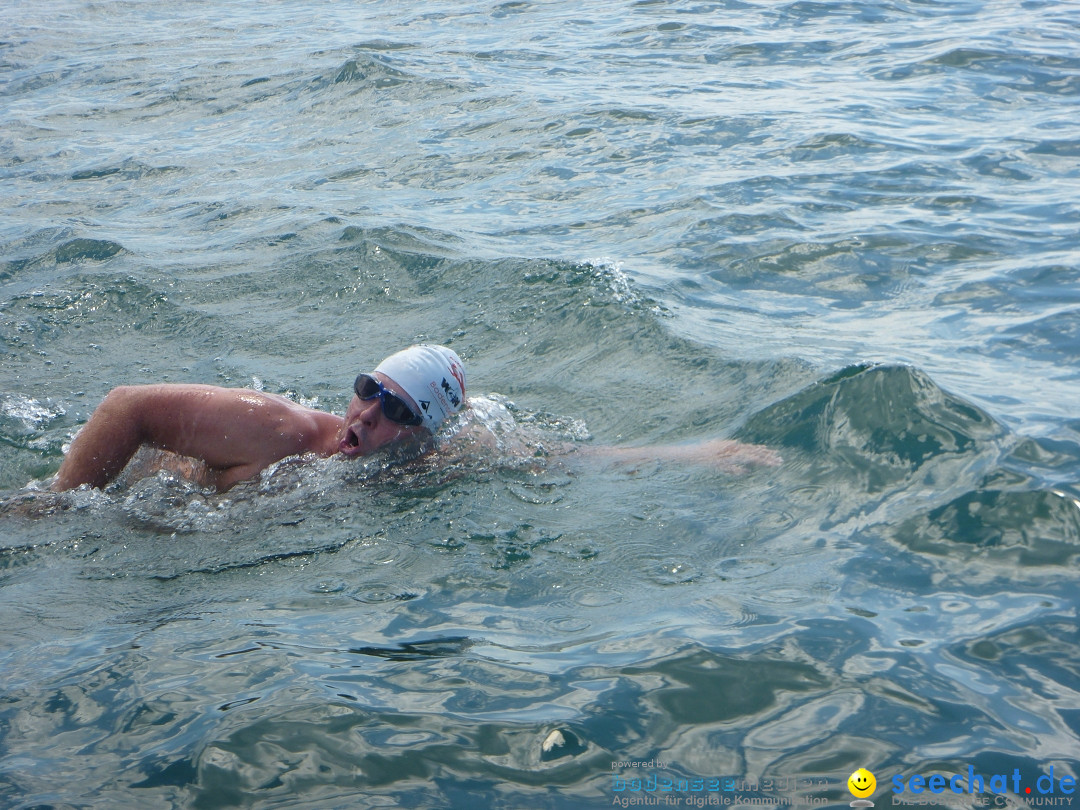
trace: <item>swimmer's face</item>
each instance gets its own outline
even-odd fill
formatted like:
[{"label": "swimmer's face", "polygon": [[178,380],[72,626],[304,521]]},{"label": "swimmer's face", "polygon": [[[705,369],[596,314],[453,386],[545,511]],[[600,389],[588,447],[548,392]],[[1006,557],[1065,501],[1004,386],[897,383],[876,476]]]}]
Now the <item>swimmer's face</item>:
[{"label": "swimmer's face", "polygon": [[[408,440],[414,440],[430,435],[424,426],[406,426],[396,423],[385,416],[379,396],[364,401],[354,394],[344,417],[344,423],[339,436],[338,452],[349,457],[355,457],[368,455],[386,446]],[[417,413],[421,412],[415,402],[387,376],[377,372],[372,375],[379,380],[388,391],[404,400]]]}]

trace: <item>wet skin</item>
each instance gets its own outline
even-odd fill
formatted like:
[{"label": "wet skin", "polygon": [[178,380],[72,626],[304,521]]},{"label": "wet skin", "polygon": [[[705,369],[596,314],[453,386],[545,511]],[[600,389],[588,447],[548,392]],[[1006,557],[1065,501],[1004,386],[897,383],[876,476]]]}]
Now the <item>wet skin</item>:
[{"label": "wet skin", "polygon": [[[220,491],[256,475],[263,469],[288,456],[310,453],[328,457],[339,453],[347,457],[367,455],[394,442],[427,435],[426,428],[399,425],[384,416],[379,398],[364,401],[354,395],[344,418],[297,404],[281,396],[244,389],[231,389],[204,385],[166,384],[114,388],[73,441],[52,488],[63,491],[85,484],[101,488],[117,476],[140,447],[145,445],[203,461]],[[416,404],[385,375],[377,375],[384,385],[415,408]]]},{"label": "wet skin", "polygon": [[[348,457],[354,457],[368,455],[391,444],[428,435],[428,431],[421,426],[403,426],[388,419],[382,411],[380,397],[362,400],[354,394],[342,422],[336,451]],[[388,377],[380,373],[374,373],[375,377],[392,393],[402,398],[416,413],[420,412],[417,404]]]}]

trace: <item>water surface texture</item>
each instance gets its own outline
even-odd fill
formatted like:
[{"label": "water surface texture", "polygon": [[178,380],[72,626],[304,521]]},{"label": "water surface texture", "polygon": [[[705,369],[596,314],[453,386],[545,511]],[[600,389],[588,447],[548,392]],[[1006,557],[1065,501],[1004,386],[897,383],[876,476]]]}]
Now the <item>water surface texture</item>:
[{"label": "water surface texture", "polygon": [[[876,806],[893,805],[895,778],[981,774],[987,792],[913,796],[944,807],[1034,806],[1074,800],[1060,780],[1080,776],[1080,657],[1077,653],[1080,284],[1080,8],[1068,2],[702,2],[90,3],[4,3],[0,53],[0,805],[15,808],[593,808],[648,801],[684,806],[846,807],[848,774],[862,766],[877,775]],[[421,461],[287,461],[221,496],[164,473],[97,491],[45,492],[67,443],[112,386],[168,380],[252,387],[342,413],[356,372],[420,339],[448,343],[466,359],[478,420],[497,432],[500,446]],[[720,437],[768,445],[784,464],[740,470],[709,463],[590,463],[588,447],[699,442]],[[989,793],[991,775],[1009,775],[1006,793]]]}]

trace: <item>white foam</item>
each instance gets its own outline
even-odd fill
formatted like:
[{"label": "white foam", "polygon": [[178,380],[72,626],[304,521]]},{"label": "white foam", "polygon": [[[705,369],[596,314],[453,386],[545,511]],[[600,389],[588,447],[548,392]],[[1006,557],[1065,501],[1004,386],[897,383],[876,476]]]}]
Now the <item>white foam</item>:
[{"label": "white foam", "polygon": [[642,303],[640,295],[635,291],[630,277],[623,270],[623,263],[609,257],[599,257],[585,260],[584,265],[590,268],[594,278],[604,283],[618,303],[637,304]]},{"label": "white foam", "polygon": [[49,400],[45,403],[19,394],[7,394],[0,401],[0,410],[6,416],[19,420],[27,430],[39,430],[44,424],[67,412],[63,406]]}]

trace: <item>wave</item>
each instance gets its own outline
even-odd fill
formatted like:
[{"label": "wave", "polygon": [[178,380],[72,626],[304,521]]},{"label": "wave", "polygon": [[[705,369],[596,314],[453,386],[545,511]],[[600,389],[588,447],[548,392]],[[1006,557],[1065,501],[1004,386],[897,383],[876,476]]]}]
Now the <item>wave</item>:
[{"label": "wave", "polygon": [[949,581],[963,582],[966,588],[1040,583],[1047,566],[1072,566],[1080,556],[1080,500],[1046,483],[1045,478],[1069,473],[1053,469],[1060,454],[1032,448],[1033,440],[1017,437],[980,408],[941,389],[921,370],[903,366],[858,365],[840,371],[753,415],[737,434],[742,440],[774,445],[797,470],[798,483],[790,482],[788,509],[819,530],[854,538],[867,549],[890,544],[914,553]]},{"label": "wave", "polygon": [[[785,459],[770,509],[732,512],[736,529],[774,551],[809,526],[827,536],[866,537],[959,561],[994,535],[1004,549],[991,569],[999,574],[1008,559],[1067,559],[1074,544],[1070,514],[1040,479],[1039,453],[1018,464],[1013,450],[1022,441],[984,410],[940,387],[926,372],[911,366],[859,364],[826,374],[803,362],[781,359],[735,361],[718,348],[672,334],[667,311],[632,283],[619,262],[469,256],[459,235],[411,226],[371,227],[333,219],[297,231],[266,268],[210,273],[206,287],[165,294],[174,280],[74,272],[58,287],[16,295],[4,307],[24,329],[8,339],[23,342],[28,330],[51,353],[106,333],[116,345],[145,346],[150,335],[170,357],[204,357],[183,367],[167,360],[165,372],[223,384],[253,384],[340,411],[348,401],[348,376],[413,339],[448,342],[465,358],[478,400],[492,407],[476,416],[501,437],[495,456],[472,453],[419,466],[292,462],[269,470],[260,481],[221,498],[165,476],[83,505],[102,525],[191,538],[189,552],[147,561],[134,569],[158,578],[276,566],[369,536],[339,531],[338,520],[350,526],[355,497],[380,514],[387,503],[411,503],[426,520],[449,493],[463,487],[474,496],[492,489],[527,510],[564,509],[589,488],[552,467],[538,480],[529,466],[553,445],[680,443],[727,437],[775,448]],[[10,448],[4,483],[13,488],[56,468],[62,445],[110,385],[131,382],[131,353],[95,359],[98,391],[41,398],[19,390],[4,393],[10,403],[38,402],[52,415],[28,422],[14,417],[1,424]],[[602,546],[586,531],[519,520],[493,531],[480,526],[438,537],[438,549],[481,548],[492,570],[518,569],[554,552],[566,560],[592,559]],[[650,583],[661,587],[719,581],[725,570],[682,553],[657,552],[642,542],[638,557]],[[6,513],[71,514],[76,507],[44,493],[23,493]],[[1045,547],[1016,525],[1023,508],[1050,510],[1054,517],[1034,520],[1049,533]],[[655,466],[637,470],[642,477],[676,475],[668,484],[697,491],[701,474]],[[70,235],[51,233],[34,247],[40,257],[71,241]],[[679,529],[706,542],[709,524],[687,519]],[[202,540],[223,530],[238,540],[230,550]],[[237,329],[233,322],[243,309],[262,329]],[[305,534],[281,545],[282,526],[304,526]],[[323,335],[328,349],[312,348],[311,334]],[[273,350],[266,349],[264,334],[275,335]]]}]

